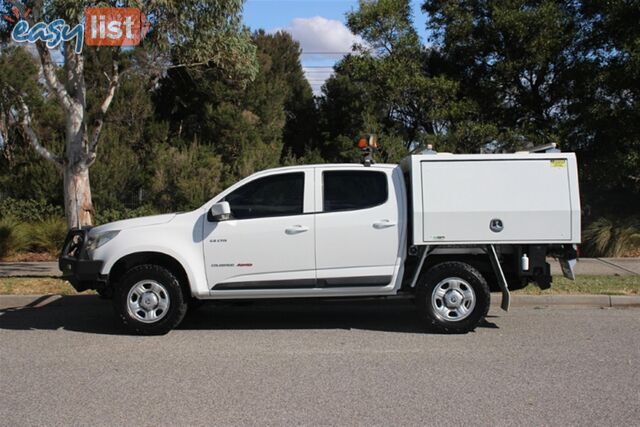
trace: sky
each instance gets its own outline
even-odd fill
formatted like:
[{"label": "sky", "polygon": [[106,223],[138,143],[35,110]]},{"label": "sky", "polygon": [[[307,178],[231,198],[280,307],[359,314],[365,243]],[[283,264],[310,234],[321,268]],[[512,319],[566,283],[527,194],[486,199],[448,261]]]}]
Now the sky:
[{"label": "sky", "polygon": [[[341,58],[359,38],[353,35],[346,26],[346,13],[358,8],[358,0],[246,0],[243,17],[245,24],[253,30],[264,29],[268,32],[274,32],[281,30],[289,32],[296,41],[300,42],[302,50],[302,66],[315,94],[319,95],[323,83],[331,75],[333,64]],[[424,41],[426,36],[425,31],[426,19],[420,8],[422,1],[414,0],[412,4],[415,26]]]}]

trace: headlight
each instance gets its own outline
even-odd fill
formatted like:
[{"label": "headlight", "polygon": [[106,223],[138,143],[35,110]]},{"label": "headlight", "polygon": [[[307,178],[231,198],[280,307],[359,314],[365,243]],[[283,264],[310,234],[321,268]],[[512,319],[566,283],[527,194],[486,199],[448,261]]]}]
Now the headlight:
[{"label": "headlight", "polygon": [[96,235],[89,238],[87,246],[88,250],[92,251],[102,246],[111,240],[119,233],[118,229],[113,231],[107,231]]}]

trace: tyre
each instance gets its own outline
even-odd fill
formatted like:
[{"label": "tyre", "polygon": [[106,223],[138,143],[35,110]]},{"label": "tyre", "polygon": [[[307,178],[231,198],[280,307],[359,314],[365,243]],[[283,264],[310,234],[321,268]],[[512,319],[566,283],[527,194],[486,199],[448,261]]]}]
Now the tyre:
[{"label": "tyre", "polygon": [[116,313],[123,326],[130,332],[141,335],[158,335],[165,334],[177,326],[183,319],[187,311],[188,304],[179,282],[175,275],[170,270],[158,265],[147,264],[134,267],[123,276],[119,283],[113,300]]},{"label": "tyre", "polygon": [[416,300],[420,315],[430,329],[446,333],[464,333],[474,330],[477,325],[484,320],[490,305],[490,292],[486,281],[479,271],[466,263],[458,262],[445,262],[436,265],[429,269],[419,283],[416,295]]}]

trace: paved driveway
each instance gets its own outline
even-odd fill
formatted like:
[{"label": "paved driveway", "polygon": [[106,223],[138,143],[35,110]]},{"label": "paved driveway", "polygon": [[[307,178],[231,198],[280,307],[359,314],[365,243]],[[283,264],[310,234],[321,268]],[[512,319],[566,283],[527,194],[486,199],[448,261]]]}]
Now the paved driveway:
[{"label": "paved driveway", "polygon": [[122,336],[114,324],[109,304],[91,296],[63,297],[43,307],[0,311],[0,425],[54,424],[229,425],[335,424],[364,425],[568,425],[637,425],[640,419],[640,309],[519,308],[506,315],[493,310],[486,324],[474,333],[458,336],[427,334],[418,327],[412,306],[404,301],[266,303],[246,306],[208,306],[190,316],[179,329],[161,337]]}]

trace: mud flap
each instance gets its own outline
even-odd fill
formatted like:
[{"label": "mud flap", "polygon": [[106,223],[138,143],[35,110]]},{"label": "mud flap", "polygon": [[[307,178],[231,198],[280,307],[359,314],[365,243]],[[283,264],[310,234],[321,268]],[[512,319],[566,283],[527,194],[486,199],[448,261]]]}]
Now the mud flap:
[{"label": "mud flap", "polygon": [[563,274],[564,277],[570,280],[575,281],[575,268],[577,261],[576,259],[571,259],[567,260],[567,259],[562,258],[560,259],[559,260],[560,264]]},{"label": "mud flap", "polygon": [[494,245],[488,245],[487,250],[497,281],[502,293],[502,298],[501,307],[504,311],[508,311],[510,306],[510,294],[507,282],[505,277],[495,249]]},{"label": "mud flap", "polygon": [[577,248],[575,244],[570,246],[565,246],[563,256],[559,258],[559,261],[564,277],[570,280],[575,281],[575,267],[577,263]]}]

